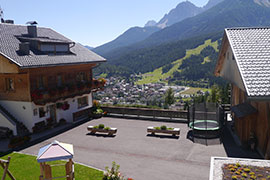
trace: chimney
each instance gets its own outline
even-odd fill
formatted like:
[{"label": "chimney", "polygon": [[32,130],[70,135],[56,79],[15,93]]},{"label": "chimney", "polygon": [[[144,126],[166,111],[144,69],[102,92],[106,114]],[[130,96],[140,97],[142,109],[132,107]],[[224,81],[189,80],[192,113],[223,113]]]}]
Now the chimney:
[{"label": "chimney", "polygon": [[28,25],[27,27],[28,31],[28,35],[31,37],[36,38],[37,36],[37,27],[34,25]]},{"label": "chimney", "polygon": [[4,20],[4,23],[13,24],[14,24],[14,20]]},{"label": "chimney", "polygon": [[20,43],[19,46],[19,50],[22,54],[27,55],[29,55],[30,51],[30,47],[28,42],[22,42],[24,43]]},{"label": "chimney", "polygon": [[37,29],[36,25],[39,24],[35,21],[30,21],[25,24],[29,24],[27,27],[28,31],[28,35],[31,37],[36,38],[37,36]]}]

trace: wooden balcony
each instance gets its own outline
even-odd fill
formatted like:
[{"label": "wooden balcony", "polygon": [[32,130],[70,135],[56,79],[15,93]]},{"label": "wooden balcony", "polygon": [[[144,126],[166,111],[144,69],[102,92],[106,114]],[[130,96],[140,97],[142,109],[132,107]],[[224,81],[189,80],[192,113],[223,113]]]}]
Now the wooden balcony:
[{"label": "wooden balcony", "polygon": [[35,90],[31,92],[31,100],[37,105],[45,105],[46,103],[55,102],[59,100],[64,100],[68,98],[73,98],[73,97],[91,93],[91,91],[95,91],[100,90],[104,88],[104,83],[103,83],[99,80],[93,80],[93,81],[85,83],[81,83],[76,85],[66,85],[62,87],[50,87],[44,90]]}]

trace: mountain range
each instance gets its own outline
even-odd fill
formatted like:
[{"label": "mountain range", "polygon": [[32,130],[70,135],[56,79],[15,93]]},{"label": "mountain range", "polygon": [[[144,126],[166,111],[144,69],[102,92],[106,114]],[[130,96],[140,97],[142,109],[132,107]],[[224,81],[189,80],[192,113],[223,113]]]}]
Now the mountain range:
[{"label": "mountain range", "polygon": [[95,48],[94,51],[104,56],[110,52],[111,51],[117,49],[121,47],[128,46],[133,44],[144,40],[152,34],[160,30],[172,25],[185,19],[189,17],[192,17],[197,15],[209,9],[224,0],[209,0],[209,2],[203,7],[198,7],[192,3],[188,1],[182,2],[177,5],[176,8],[172,9],[169,13],[164,15],[164,16],[158,23],[153,20],[148,21],[145,25],[144,27],[132,27],[112,41],[100,46]]},{"label": "mountain range", "polygon": [[[176,60],[184,57],[187,49],[191,49],[203,43],[206,39],[219,40],[221,39],[224,28],[235,27],[267,26],[270,26],[270,4],[268,0],[223,0],[223,1],[209,9],[204,11],[195,16],[187,18],[181,21],[159,30],[144,39],[145,40],[138,41],[127,46],[117,47],[103,55],[109,60],[106,66],[114,65],[114,68],[119,67],[126,70],[126,74],[136,72],[136,73],[140,72],[144,73],[152,71]],[[215,62],[215,59],[210,60]]]}]

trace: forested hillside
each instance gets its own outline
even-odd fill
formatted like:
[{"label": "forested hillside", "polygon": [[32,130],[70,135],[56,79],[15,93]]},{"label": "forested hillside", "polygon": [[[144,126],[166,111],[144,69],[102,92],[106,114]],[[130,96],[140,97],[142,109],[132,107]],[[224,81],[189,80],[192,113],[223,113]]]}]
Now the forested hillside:
[{"label": "forested hillside", "polygon": [[[179,60],[188,58],[192,55],[196,55],[200,54],[203,49],[209,45],[216,47],[214,53],[217,53],[218,40],[220,40],[223,32],[215,33],[203,36],[197,37],[192,38],[187,40],[179,41],[158,46],[153,48],[143,49],[136,51],[132,54],[127,55],[122,57],[123,58],[112,62],[103,64],[98,68],[94,70],[96,74],[106,73],[109,76],[123,76],[127,77],[131,74],[145,73],[154,71],[155,76],[150,75],[150,76],[142,81],[144,83],[156,82],[160,79],[165,79],[171,77],[178,68],[180,64],[179,65]],[[209,60],[209,55],[204,59],[207,63]],[[210,51],[208,54],[213,52]]]},{"label": "forested hillside", "polygon": [[215,41],[208,39],[204,43],[193,49],[187,50],[184,57],[177,60],[153,71],[148,73],[143,74],[141,79],[136,83],[142,84],[162,82],[167,83],[181,85],[185,85],[197,87],[206,87],[210,84],[218,83],[222,83],[219,78],[214,77],[213,73],[218,54],[220,43],[220,39]]},{"label": "forested hillside", "polygon": [[[204,44],[206,39],[207,40],[211,39],[211,42],[221,39],[224,28],[230,27],[269,26],[270,24],[270,7],[263,3],[254,2],[254,0],[224,0],[223,2],[196,16],[187,19],[166,28],[153,34],[145,40],[130,46],[122,47],[110,52],[105,56],[108,60],[107,64],[99,68],[97,72],[105,72],[112,75],[115,73],[109,71],[111,64],[114,70],[121,68],[124,75],[127,76],[133,73],[159,72],[154,74],[155,79],[165,79],[169,82],[181,85],[190,84],[197,84],[202,85],[210,81],[210,83],[220,81],[211,75],[214,68],[218,52],[214,52],[210,47],[204,50],[202,54],[197,53],[192,56],[185,58],[187,54],[188,50],[196,48],[200,45]],[[171,69],[176,67],[171,63],[183,58],[185,59],[180,67],[169,76],[164,75],[172,72]],[[143,82],[148,82],[147,80],[143,79]]]}]

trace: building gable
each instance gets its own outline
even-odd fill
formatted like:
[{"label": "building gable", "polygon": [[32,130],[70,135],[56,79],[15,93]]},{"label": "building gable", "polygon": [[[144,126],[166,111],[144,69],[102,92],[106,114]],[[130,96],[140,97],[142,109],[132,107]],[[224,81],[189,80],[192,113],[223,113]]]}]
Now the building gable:
[{"label": "building gable", "polygon": [[[234,73],[230,76],[229,80],[234,83],[240,88],[244,90],[247,94],[249,98],[254,98],[263,99],[270,96],[270,28],[233,28],[229,29],[225,29],[222,46],[217,64],[215,71],[215,76],[226,76],[225,80],[229,78],[225,75],[228,73]],[[226,63],[226,53],[231,53],[227,50],[230,49],[233,55],[230,59],[234,59],[236,63]],[[239,84],[239,75],[241,79],[243,84]],[[237,69],[238,73],[234,72]],[[235,64],[237,67],[235,69]]]}]

